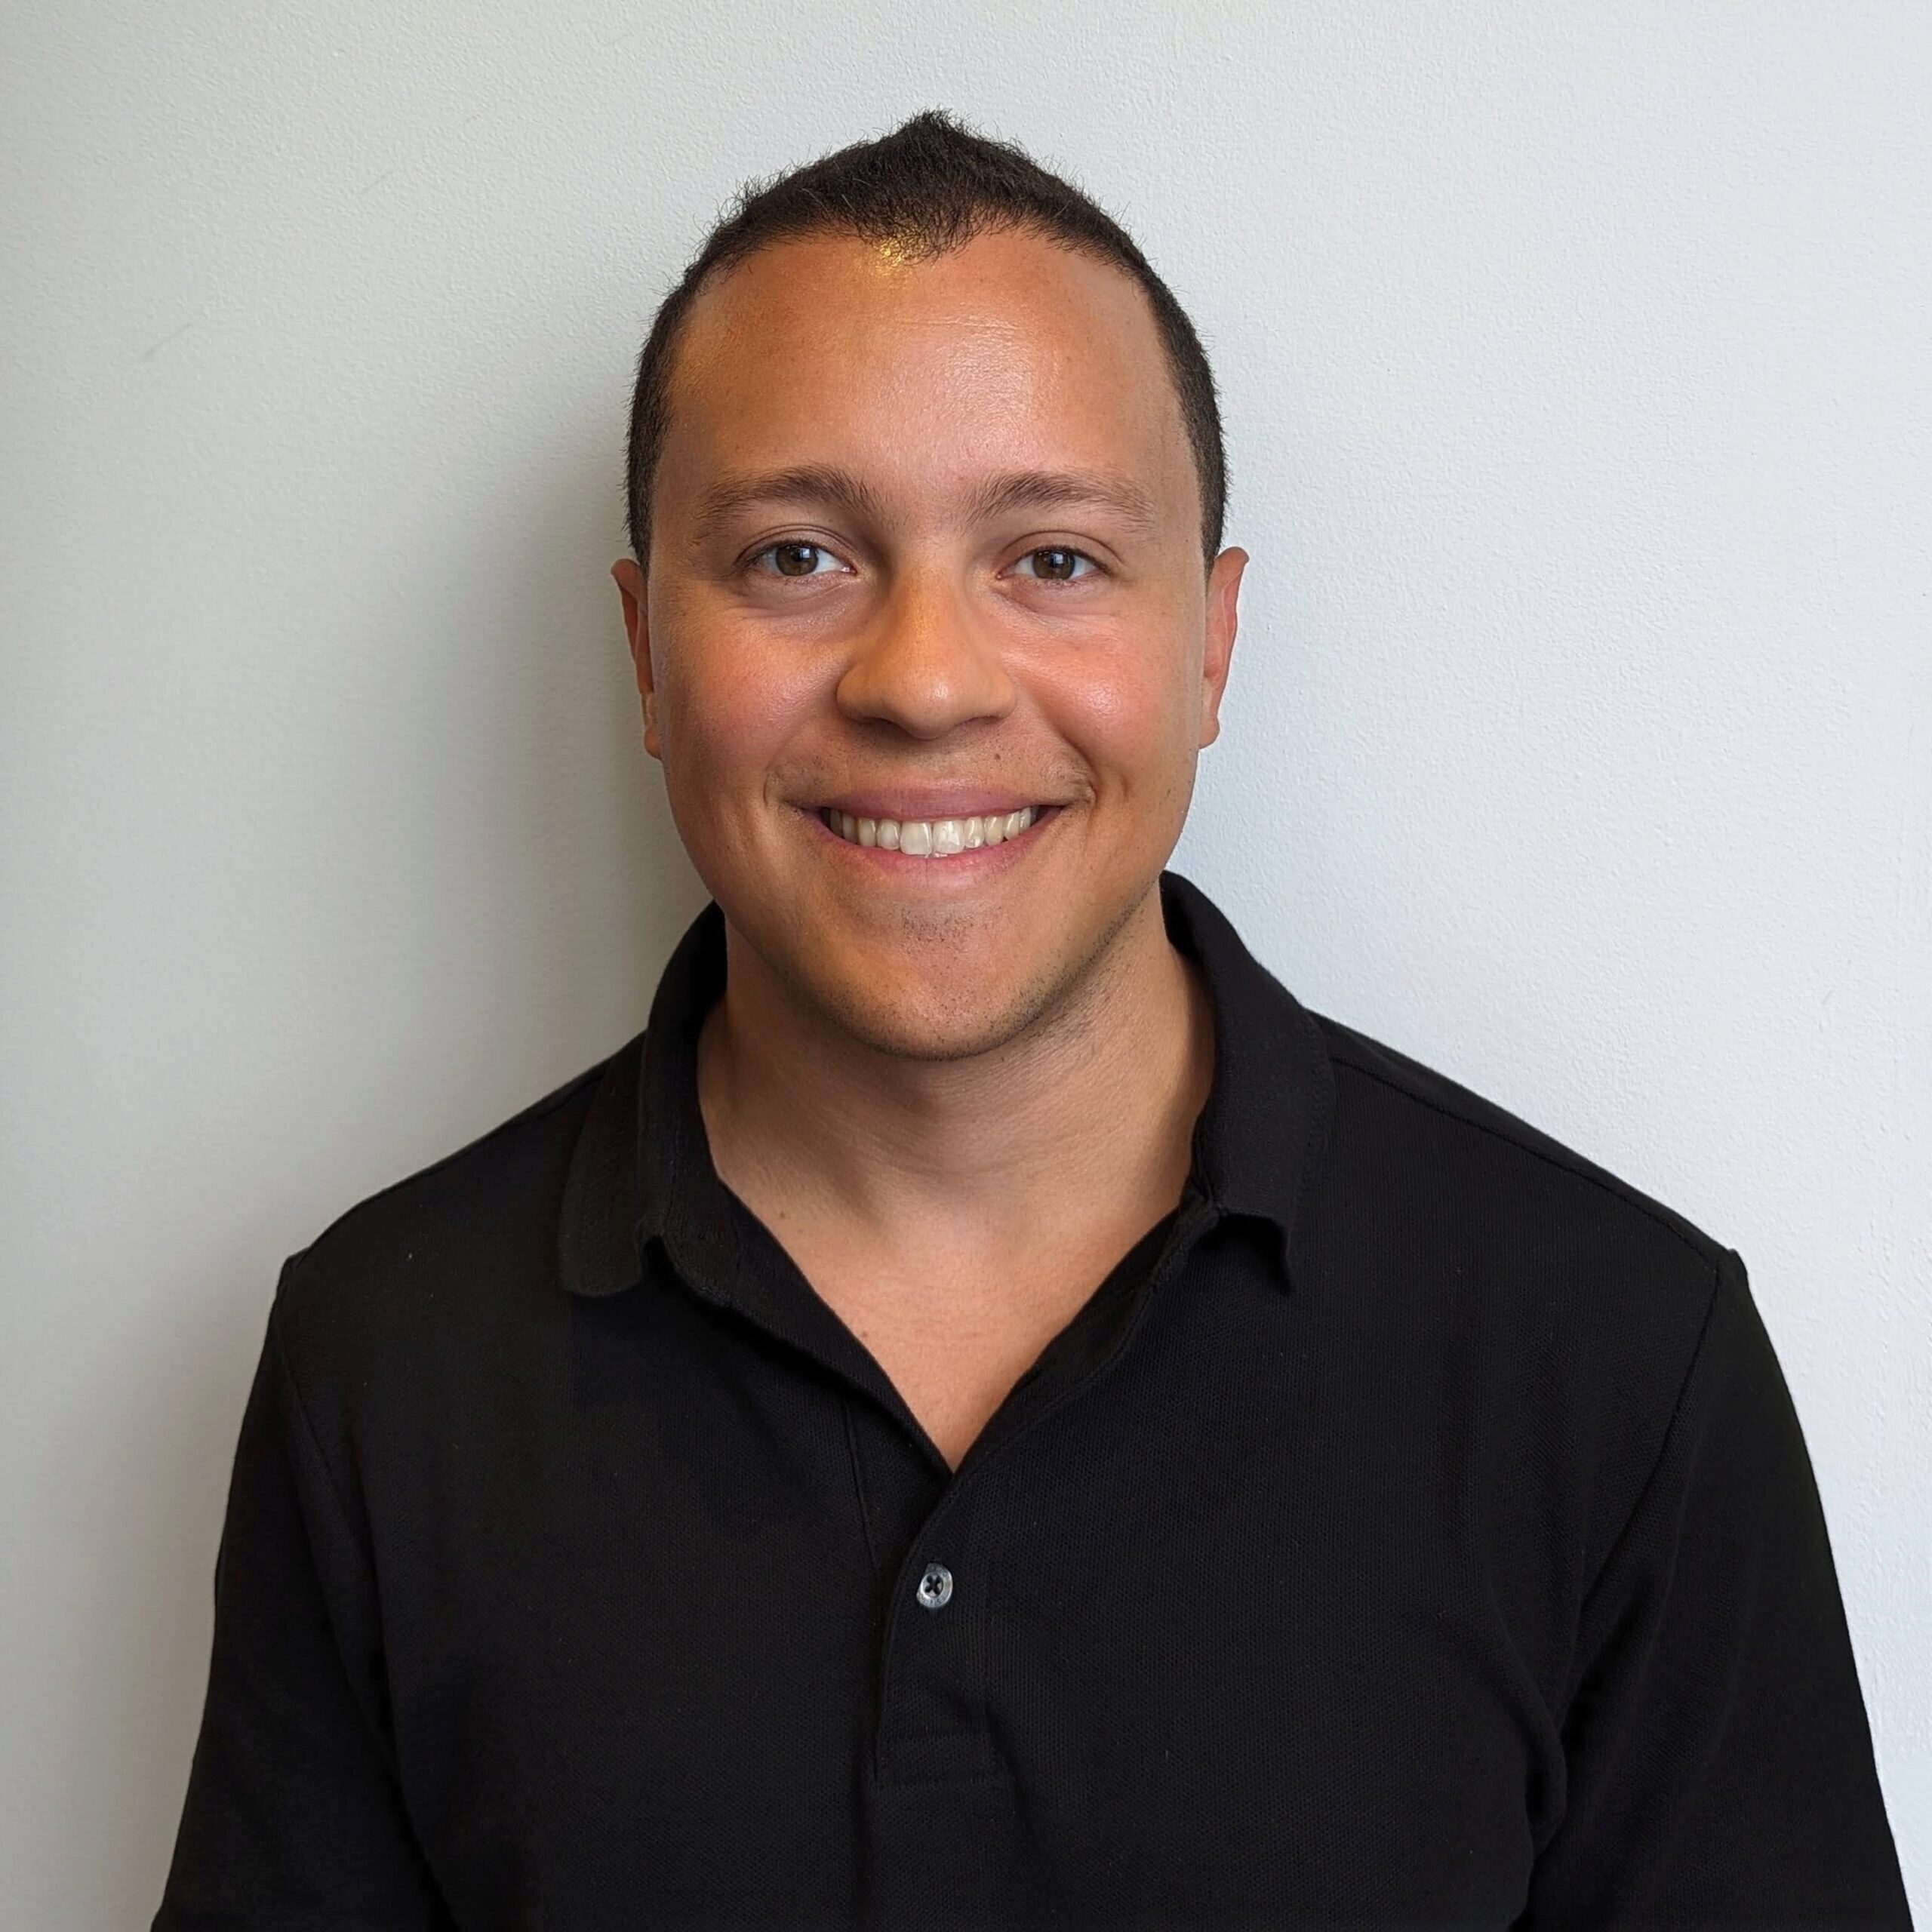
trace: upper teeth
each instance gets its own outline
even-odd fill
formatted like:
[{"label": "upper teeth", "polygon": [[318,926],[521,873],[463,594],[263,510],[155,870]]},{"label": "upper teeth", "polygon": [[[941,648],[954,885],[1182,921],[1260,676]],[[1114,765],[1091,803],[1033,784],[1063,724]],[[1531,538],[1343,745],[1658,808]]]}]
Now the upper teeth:
[{"label": "upper teeth", "polygon": [[1009,813],[931,821],[904,821],[859,817],[834,808],[824,808],[820,814],[823,822],[846,841],[868,847],[875,846],[916,857],[943,857],[1014,838],[1036,821],[1039,808],[1028,807]]}]

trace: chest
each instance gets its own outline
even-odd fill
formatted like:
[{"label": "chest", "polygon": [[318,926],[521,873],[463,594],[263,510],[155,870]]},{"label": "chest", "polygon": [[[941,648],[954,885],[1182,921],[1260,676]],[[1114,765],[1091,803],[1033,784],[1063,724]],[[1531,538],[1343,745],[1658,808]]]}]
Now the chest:
[{"label": "chest", "polygon": [[820,1293],[846,1327],[868,1351],[952,1469],[955,1469],[1020,1377],[1071,1319],[1085,1297],[1044,1298],[1010,1306],[998,1302],[952,1305],[940,1319],[918,1298],[889,1292],[869,1294],[844,1284]]},{"label": "chest", "polygon": [[811,1287],[872,1357],[951,1468],[955,1469],[1017,1383],[1116,1275],[1143,1270],[1150,1263],[1158,1232],[1110,1227],[1096,1235],[1029,1258],[1027,1266],[964,1270],[939,1259],[918,1272],[839,1250],[835,1243],[792,1244]]},{"label": "chest", "polygon": [[[1093,1923],[1433,1922],[1505,1927],[1522,1904],[1540,1793],[1552,1789],[1561,1747],[1524,1666],[1543,1633],[1506,1626],[1497,1607],[1527,1593],[1491,1586],[1466,1500],[1469,1444],[1347,1355],[1309,1358],[1273,1284],[1200,1273],[1177,1283],[1116,1355],[949,1483],[880,1406],[782,1346],[749,1349],[738,1327],[671,1294],[585,1309],[625,1353],[565,1428],[503,1432],[522,1454],[450,1487],[384,1585],[404,1782],[439,1869],[481,1924],[626,1923],[992,1924],[1062,1913]],[[525,1359],[492,1399],[519,1401],[541,1367]],[[501,1510],[506,1486],[534,1485],[528,1509]],[[543,1525],[511,1543],[503,1521]]]}]

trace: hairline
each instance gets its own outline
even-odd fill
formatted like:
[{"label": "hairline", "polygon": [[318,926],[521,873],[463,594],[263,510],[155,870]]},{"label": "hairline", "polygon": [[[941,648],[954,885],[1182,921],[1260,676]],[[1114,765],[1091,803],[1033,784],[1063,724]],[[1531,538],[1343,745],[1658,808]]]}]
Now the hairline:
[{"label": "hairline", "polygon": [[[1044,217],[1023,211],[977,208],[951,235],[936,238],[928,234],[900,233],[826,214],[766,229],[742,246],[728,245],[692,281],[672,292],[678,306],[661,344],[657,399],[664,420],[644,489],[648,531],[654,537],[657,477],[669,430],[675,382],[694,312],[703,293],[761,254],[789,242],[841,238],[905,247],[909,260],[921,264],[958,252],[983,234],[1024,233],[1112,269],[1131,284],[1146,308],[1187,451],[1197,501],[1196,530],[1204,569],[1212,566],[1216,539],[1207,529],[1208,494],[1201,453],[1196,447],[1180,369],[1154,296],[1128,261],[1101,241],[1068,232]],[[648,555],[636,560],[648,573]]]}]

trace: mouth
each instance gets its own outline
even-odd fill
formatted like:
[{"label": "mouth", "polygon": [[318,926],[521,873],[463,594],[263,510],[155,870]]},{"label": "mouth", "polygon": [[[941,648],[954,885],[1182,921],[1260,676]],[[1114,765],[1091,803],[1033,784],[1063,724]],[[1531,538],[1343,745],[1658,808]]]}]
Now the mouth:
[{"label": "mouth", "polygon": [[837,838],[849,845],[897,854],[912,859],[942,861],[1019,841],[1060,809],[1054,804],[1029,805],[1013,811],[927,820],[860,817],[832,807],[820,808],[813,815]]}]

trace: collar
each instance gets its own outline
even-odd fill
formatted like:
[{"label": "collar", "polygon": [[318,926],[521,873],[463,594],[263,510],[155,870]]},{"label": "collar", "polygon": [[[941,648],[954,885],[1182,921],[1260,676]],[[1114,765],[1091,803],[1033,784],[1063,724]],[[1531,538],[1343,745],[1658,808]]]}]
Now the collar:
[{"label": "collar", "polygon": [[[641,1279],[650,1244],[661,1242],[682,1272],[715,1282],[728,1278],[737,1257],[730,1198],[712,1162],[697,1096],[696,1045],[702,1020],[725,986],[726,958],[724,915],[713,900],[689,926],[663,972],[645,1030],[604,1063],[571,1161],[563,1201],[559,1250],[563,1284],[574,1294],[595,1297],[620,1293]],[[1335,1074],[1317,1020],[1250,952],[1229,921],[1199,888],[1176,873],[1163,872],[1158,886],[1169,940],[1199,967],[1214,1011],[1215,1042],[1211,1090],[1194,1130],[1192,1178],[1217,1211],[1269,1224],[1286,1282],[1294,1273],[1297,1234],[1306,1232],[1325,1160],[1334,1109]]]}]

